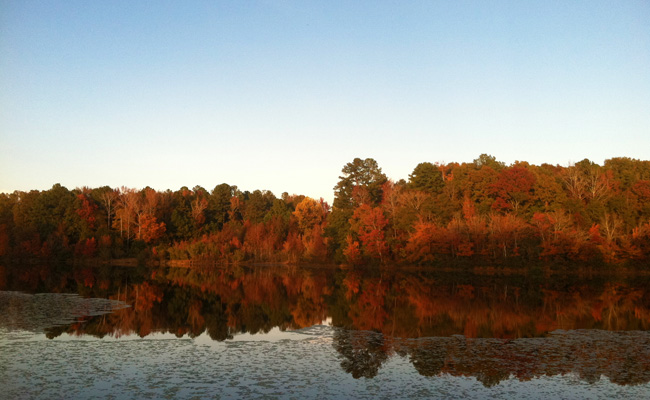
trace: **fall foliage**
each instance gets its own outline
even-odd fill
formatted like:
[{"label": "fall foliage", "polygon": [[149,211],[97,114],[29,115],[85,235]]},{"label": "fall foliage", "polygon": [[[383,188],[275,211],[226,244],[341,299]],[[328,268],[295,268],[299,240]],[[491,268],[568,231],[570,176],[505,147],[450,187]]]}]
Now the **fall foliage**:
[{"label": "fall foliage", "polygon": [[429,376],[445,373],[461,376],[475,376],[488,387],[513,374],[520,379],[577,371],[586,379],[598,378],[602,373],[619,384],[649,382],[647,332],[650,327],[650,295],[647,276],[611,276],[604,274],[591,277],[572,275],[533,276],[522,274],[506,277],[487,274],[478,275],[432,272],[425,269],[362,268],[270,266],[254,267],[232,265],[202,271],[188,268],[144,269],[76,266],[56,268],[43,264],[8,268],[0,267],[0,291],[78,293],[84,297],[118,300],[130,306],[104,315],[87,318],[83,322],[51,328],[45,333],[51,338],[63,334],[105,336],[146,335],[162,332],[191,337],[205,334],[218,341],[228,340],[242,333],[263,333],[277,327],[283,330],[302,329],[328,321],[334,327],[333,346],[340,355],[341,367],[355,377],[375,377],[383,363],[396,354],[406,355],[420,373]]},{"label": "fall foliage", "polygon": [[279,198],[265,190],[245,191],[224,183],[209,191],[199,186],[161,192],[147,187],[143,189],[105,187],[68,189],[57,184],[49,190],[0,194],[0,256],[12,260],[35,258],[75,259],[136,257],[140,260],[228,263],[239,262],[303,262],[365,264],[413,264],[486,263],[512,266],[538,263],[647,266],[650,259],[650,162],[621,157],[607,160],[601,166],[587,159],[566,167],[543,164],[538,166],[523,162],[507,165],[484,153],[471,163],[419,163],[406,180],[389,180],[375,160],[357,158],[344,166],[334,191],[333,207],[322,200],[284,193]]}]

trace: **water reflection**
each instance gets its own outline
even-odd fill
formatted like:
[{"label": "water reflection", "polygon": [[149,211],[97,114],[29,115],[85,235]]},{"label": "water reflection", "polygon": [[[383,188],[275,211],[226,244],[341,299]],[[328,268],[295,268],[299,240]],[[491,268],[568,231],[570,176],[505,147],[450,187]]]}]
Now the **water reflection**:
[{"label": "water reflection", "polygon": [[407,352],[416,369],[422,374],[430,376],[445,373],[456,376],[474,376],[486,386],[492,386],[512,376],[524,381],[543,376],[575,374],[582,380],[592,383],[596,382],[605,375],[610,381],[621,385],[648,383],[650,379],[650,334],[640,331],[618,332],[595,330],[580,330],[576,331],[558,331],[545,338],[530,338],[514,340],[451,338],[433,338],[419,339],[416,344],[401,342],[395,350]]},{"label": "water reflection", "polygon": [[334,335],[334,348],[343,356],[341,367],[355,378],[365,377],[366,378],[372,378],[376,376],[382,364],[387,361],[390,351],[390,347],[386,346],[383,335],[375,332],[359,331],[343,329],[336,331]]},{"label": "water reflection", "polygon": [[[48,338],[64,334],[120,337],[134,334],[144,337],[154,332],[165,332],[194,338],[205,333],[214,341],[225,341],[243,333],[260,334],[274,329],[297,330],[330,321],[333,347],[338,354],[341,368],[355,378],[374,378],[390,357],[405,356],[422,376],[473,376],[488,387],[512,377],[520,380],[573,373],[583,381],[594,382],[604,375],[617,384],[650,383],[650,300],[647,278],[642,277],[526,276],[501,277],[449,274],[392,269],[374,270],[351,270],[336,268],[303,268],[279,266],[252,268],[239,266],[202,271],[186,269],[131,269],[76,267],[57,269],[47,266],[21,266],[13,269],[1,268],[0,290],[19,290],[27,292],[75,293],[84,298],[107,299],[115,304],[128,304],[128,308],[109,307],[113,312],[95,316],[87,312],[84,322],[60,320],[48,327]],[[0,325],[8,327],[7,318],[1,318]]]},{"label": "water reflection", "polygon": [[82,324],[86,319],[111,313],[129,306],[125,303],[113,300],[93,298],[82,298],[75,294],[40,293],[35,295],[16,292],[0,291],[0,329],[28,331],[37,333],[54,329],[58,327]]}]

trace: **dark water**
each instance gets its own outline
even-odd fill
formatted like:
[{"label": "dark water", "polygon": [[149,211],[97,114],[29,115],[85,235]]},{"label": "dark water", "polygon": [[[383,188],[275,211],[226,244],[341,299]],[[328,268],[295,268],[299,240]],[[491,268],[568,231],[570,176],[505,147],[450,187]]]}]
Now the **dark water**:
[{"label": "dark water", "polygon": [[185,269],[135,269],[75,267],[20,266],[0,268],[0,385],[6,398],[505,398],[647,398],[650,394],[650,294],[647,277],[568,274],[560,276],[531,275],[493,276],[390,268],[361,270],[277,266],[220,268],[202,272]]}]

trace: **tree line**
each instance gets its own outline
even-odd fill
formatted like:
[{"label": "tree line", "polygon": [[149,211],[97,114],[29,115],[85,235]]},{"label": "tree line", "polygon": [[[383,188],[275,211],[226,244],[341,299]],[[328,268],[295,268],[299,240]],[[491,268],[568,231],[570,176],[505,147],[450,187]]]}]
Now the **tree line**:
[{"label": "tree line", "polygon": [[331,207],[322,199],[284,193],[279,197],[266,190],[244,191],[233,185],[221,184],[209,191],[200,186],[172,191],[109,187],[68,189],[58,184],[47,190],[0,194],[0,257],[11,259],[109,259],[134,257],[165,262],[183,260],[210,262],[330,262],[356,265],[399,263],[424,265],[454,262],[509,264],[537,262],[608,264],[647,264],[650,257],[650,162],[622,157],[606,160],[602,166],[586,159],[567,167],[545,164],[537,166],[522,161],[506,165],[485,153],[470,163],[419,163],[406,180],[393,181],[386,176],[373,158],[355,159],[344,166],[334,191],[334,201]]}]

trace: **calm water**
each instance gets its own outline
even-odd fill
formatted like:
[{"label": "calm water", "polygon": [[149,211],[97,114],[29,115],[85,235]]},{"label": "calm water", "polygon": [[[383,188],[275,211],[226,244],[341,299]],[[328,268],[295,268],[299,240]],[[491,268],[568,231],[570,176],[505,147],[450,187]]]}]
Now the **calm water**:
[{"label": "calm water", "polygon": [[5,398],[392,398],[648,398],[650,394],[650,296],[647,277],[561,276],[509,276],[470,275],[395,269],[353,270],[333,268],[235,267],[201,271],[182,269],[135,269],[74,267],[22,266],[0,269],[0,384]]}]

